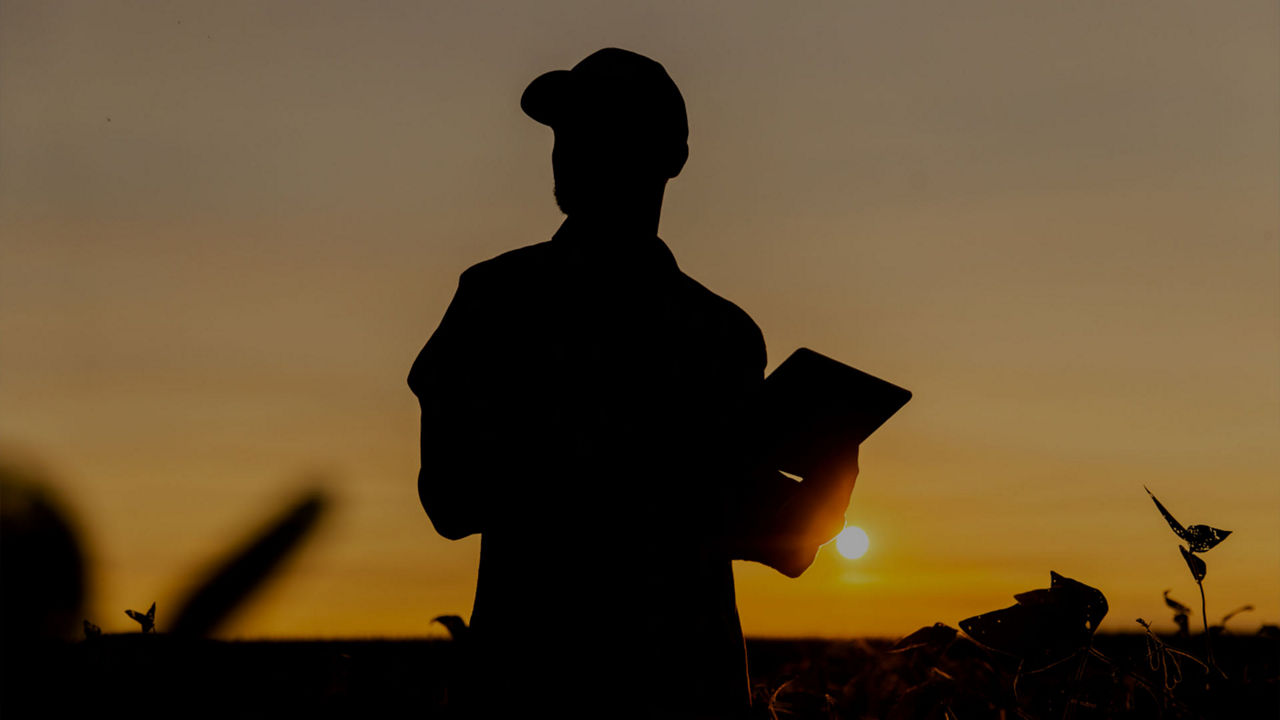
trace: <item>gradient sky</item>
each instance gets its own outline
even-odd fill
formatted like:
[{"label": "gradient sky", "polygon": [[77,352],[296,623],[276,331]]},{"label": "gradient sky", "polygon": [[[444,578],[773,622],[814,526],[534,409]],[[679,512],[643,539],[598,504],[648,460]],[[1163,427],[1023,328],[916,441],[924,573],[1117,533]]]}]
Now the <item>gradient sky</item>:
[{"label": "gradient sky", "polygon": [[798,3],[48,2],[5,0],[0,22],[0,449],[45,466],[90,543],[95,591],[89,617],[110,632],[137,628],[121,611],[159,600],[158,624],[197,572],[293,496],[309,473],[324,473],[337,503],[322,532],[225,632],[226,637],[426,635],[436,614],[469,614],[479,542],[436,537],[416,499],[418,408],[404,377],[470,263],[549,238],[561,220],[551,196],[550,131],[521,115],[518,96],[531,78],[612,45],[662,61],[687,97],[692,158],[668,190],[661,232],[685,271],[751,313],[766,334],[772,367],[798,346],[809,346],[914,390],[915,400],[861,448],[862,471],[847,518],[870,533],[871,553],[854,563],[827,549],[799,580],[748,563],[736,566],[744,631],[756,635],[893,635],[1012,604],[1012,594],[1048,584],[1050,569],[1101,588],[1112,604],[1104,629],[1133,630],[1140,615],[1172,628],[1160,591],[1197,606],[1198,592],[1144,483],[1182,520],[1236,531],[1206,558],[1210,618],[1249,602],[1258,609],[1233,621],[1241,630],[1280,620],[1280,18],[1275,2],[818,2]]}]

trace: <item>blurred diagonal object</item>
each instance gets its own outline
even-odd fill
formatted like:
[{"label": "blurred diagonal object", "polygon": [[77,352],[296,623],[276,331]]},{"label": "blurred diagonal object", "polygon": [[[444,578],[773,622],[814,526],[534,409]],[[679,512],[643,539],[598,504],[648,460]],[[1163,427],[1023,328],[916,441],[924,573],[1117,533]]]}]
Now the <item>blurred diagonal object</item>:
[{"label": "blurred diagonal object", "polygon": [[1174,622],[1179,626],[1179,634],[1185,637],[1189,635],[1189,617],[1192,611],[1191,608],[1174,599],[1169,596],[1170,589],[1166,589],[1163,594],[1166,605],[1174,611]]},{"label": "blurred diagonal object", "polygon": [[172,635],[205,636],[210,634],[234,612],[257,589],[275,572],[285,558],[295,551],[312,531],[329,505],[328,497],[319,489],[310,489],[290,505],[210,573],[204,581],[198,584],[185,601],[180,604],[170,631]]},{"label": "blurred diagonal object", "polygon": [[1184,614],[1188,615],[1192,612],[1191,608],[1174,599],[1169,596],[1170,588],[1163,591],[1164,600],[1167,606],[1178,614]]},{"label": "blurred diagonal object", "polygon": [[76,521],[45,474],[36,467],[0,456],[0,646],[6,661],[18,661],[22,653],[14,654],[13,648],[50,641],[74,639],[88,591],[87,560]]},{"label": "blurred diagonal object", "polygon": [[1237,608],[1223,616],[1222,620],[1222,624],[1224,624],[1236,615],[1242,612],[1249,612],[1255,610],[1254,606],[1251,604],[1247,604]]}]

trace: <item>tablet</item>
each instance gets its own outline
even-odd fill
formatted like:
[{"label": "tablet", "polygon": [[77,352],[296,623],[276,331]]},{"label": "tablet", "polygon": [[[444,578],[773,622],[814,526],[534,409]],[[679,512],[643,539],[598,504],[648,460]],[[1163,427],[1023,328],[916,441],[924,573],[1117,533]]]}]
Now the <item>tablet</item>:
[{"label": "tablet", "polygon": [[802,477],[806,476],[832,445],[860,444],[910,400],[912,393],[905,389],[806,348],[795,351],[763,381],[760,407],[768,444],[776,469]]}]

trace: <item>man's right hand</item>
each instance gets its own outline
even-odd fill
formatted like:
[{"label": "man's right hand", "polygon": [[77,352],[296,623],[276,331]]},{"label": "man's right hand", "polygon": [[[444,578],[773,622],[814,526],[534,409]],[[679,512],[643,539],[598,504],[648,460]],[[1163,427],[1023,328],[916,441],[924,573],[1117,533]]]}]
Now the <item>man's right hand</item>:
[{"label": "man's right hand", "polygon": [[858,445],[833,446],[817,469],[804,478],[797,489],[805,498],[804,507],[812,519],[811,530],[815,542],[819,545],[828,542],[843,529],[845,522],[844,518],[859,471],[858,460]]},{"label": "man's right hand", "polygon": [[775,471],[764,471],[752,485],[759,493],[748,494],[750,499],[738,507],[743,523],[730,532],[728,540],[731,557],[759,562],[771,566],[789,577],[798,577],[811,565],[820,547],[836,536],[844,527],[844,517],[858,473],[857,450],[855,446],[835,448],[818,467],[798,483]]}]

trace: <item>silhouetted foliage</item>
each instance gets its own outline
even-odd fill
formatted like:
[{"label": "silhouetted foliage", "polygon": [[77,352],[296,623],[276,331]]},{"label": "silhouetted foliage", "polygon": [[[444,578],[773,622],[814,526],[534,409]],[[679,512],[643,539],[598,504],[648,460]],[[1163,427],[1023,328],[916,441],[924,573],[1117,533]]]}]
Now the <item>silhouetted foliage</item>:
[{"label": "silhouetted foliage", "polygon": [[1188,567],[1197,583],[1201,582],[1205,578],[1207,570],[1207,565],[1203,560],[1188,550],[1183,546],[1179,545],[1179,549]]},{"label": "silhouetted foliage", "polygon": [[[1164,600],[1181,631],[1169,642],[1158,637],[1141,617],[1143,652],[1137,654],[1127,640],[1108,654],[1098,649],[1096,631],[1109,607],[1102,591],[1052,572],[1050,587],[1017,594],[1017,605],[962,620],[960,629],[992,653],[984,651],[942,623],[921,629],[901,639],[889,650],[890,656],[906,655],[917,663],[916,673],[887,717],[891,719],[982,717],[1055,718],[1124,718],[1280,717],[1280,635],[1274,626],[1264,626],[1250,642],[1223,633],[1223,626],[1205,627],[1207,663],[1176,645],[1188,636],[1190,608],[1163,591]],[[1150,496],[1174,532],[1192,547],[1178,546],[1200,590],[1203,616],[1205,563],[1197,554],[1217,545],[1231,533],[1201,525],[1184,528],[1148,490]],[[1211,635],[1238,652],[1223,665],[1239,669],[1234,681],[1214,658]],[[1249,604],[1224,615],[1223,624],[1237,613],[1253,609]],[[1184,682],[1189,672],[1199,673],[1198,682]]]},{"label": "silhouetted foliage", "polygon": [[448,631],[452,639],[456,641],[461,641],[465,639],[469,629],[464,619],[457,615],[442,615],[434,618],[433,622],[438,623],[445,627]]},{"label": "silhouetted foliage", "polygon": [[1151,625],[1139,617],[1136,622],[1144,628],[1144,637],[1147,643],[1147,662],[1151,670],[1160,672],[1163,688],[1167,691],[1173,690],[1182,679],[1183,674],[1179,658],[1190,660],[1207,670],[1208,666],[1190,654],[1176,649],[1168,645],[1158,638],[1151,630]]},{"label": "silhouetted foliage", "polygon": [[1066,658],[1088,647],[1091,638],[1109,608],[1105,596],[1094,588],[1051,571],[1051,586],[1015,595],[1016,605],[963,620],[959,625],[969,636],[984,646],[1019,658],[1027,669],[1041,668]]},{"label": "silhouetted foliage", "polygon": [[1187,542],[1192,553],[1201,553],[1213,548],[1230,535],[1231,531],[1223,530],[1200,524],[1185,527],[1179,523],[1150,490],[1144,487],[1159,510],[1177,536]]},{"label": "silhouetted foliage", "polygon": [[1207,564],[1195,553],[1201,553],[1213,548],[1232,532],[1203,525],[1194,525],[1185,529],[1160,502],[1150,490],[1144,487],[1148,494],[1175,534],[1188,543],[1189,548],[1179,545],[1180,552],[1199,589],[1202,602],[1202,616],[1208,665],[1216,670],[1219,674],[1223,674],[1214,659],[1212,640],[1214,633],[1210,631],[1207,618],[1205,593],[1203,583],[1207,573]]},{"label": "silhouetted foliage", "polygon": [[[891,642],[878,640],[746,640],[752,663],[754,707],[749,720],[936,720],[942,718],[1028,720],[1112,720],[1222,718],[1230,720],[1280,717],[1278,638],[1265,634],[1221,638],[1233,680],[1206,688],[1203,665],[1166,638],[1156,648],[1176,682],[1166,691],[1160,671],[1149,671],[1149,643],[1141,633],[1095,635],[1087,664],[1064,663],[1037,673],[1018,672],[1015,662],[959,636],[943,649],[927,646],[891,653]],[[451,690],[458,655],[456,643],[445,640],[405,641],[280,641],[234,642],[133,633],[105,635],[90,642],[60,645],[35,676],[24,707],[6,693],[0,701],[4,717],[122,717],[132,720],[181,717],[454,718]],[[558,717],[557,709],[574,698],[573,667],[555,667],[565,680],[541,694],[519,698],[527,712],[516,717]],[[631,706],[631,696],[621,696],[597,716],[616,717]],[[637,690],[654,698],[666,697],[661,683]],[[528,669],[513,664],[496,682]]]},{"label": "silhouetted foliage", "polygon": [[154,601],[147,612],[143,613],[130,609],[124,611],[126,615],[138,622],[141,626],[141,632],[145,634],[155,630],[156,603]]}]

